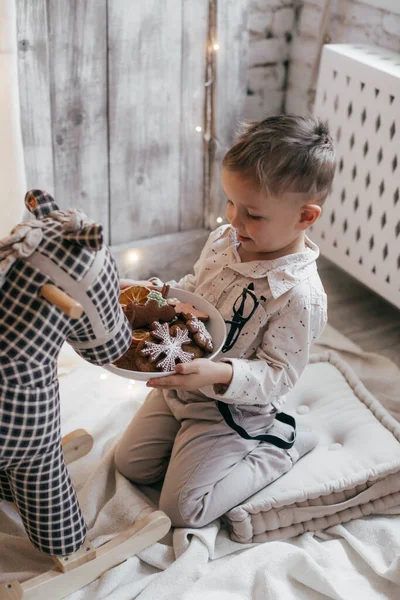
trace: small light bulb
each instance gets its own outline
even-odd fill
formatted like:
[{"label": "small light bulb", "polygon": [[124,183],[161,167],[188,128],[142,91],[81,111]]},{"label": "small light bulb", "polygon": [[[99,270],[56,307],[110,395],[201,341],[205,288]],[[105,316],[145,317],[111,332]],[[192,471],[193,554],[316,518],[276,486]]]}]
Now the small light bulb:
[{"label": "small light bulb", "polygon": [[138,252],[132,250],[127,253],[127,261],[130,263],[134,263],[138,262],[139,258],[139,256]]},{"label": "small light bulb", "polygon": [[200,126],[196,126],[196,128],[195,128],[197,132],[201,132],[202,131],[202,127]]},{"label": "small light bulb", "polygon": [[104,373],[103,372],[100,376],[100,379],[103,380],[107,379],[108,378],[108,374]]},{"label": "small light bulb", "polygon": [[217,51],[221,48],[220,47],[218,43],[215,43],[213,46],[214,50]]},{"label": "small light bulb", "polygon": [[222,223],[223,222],[223,218],[221,217],[219,217],[216,219],[217,223]]}]

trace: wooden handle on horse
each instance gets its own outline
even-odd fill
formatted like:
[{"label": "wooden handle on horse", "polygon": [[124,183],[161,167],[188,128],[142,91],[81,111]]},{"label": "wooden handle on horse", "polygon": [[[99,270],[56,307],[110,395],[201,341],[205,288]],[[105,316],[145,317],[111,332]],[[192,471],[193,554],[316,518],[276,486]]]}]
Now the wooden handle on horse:
[{"label": "wooden handle on horse", "polygon": [[80,318],[83,312],[83,308],[81,304],[74,300],[67,294],[53,284],[45,284],[40,291],[40,295],[65,313],[69,317],[72,319],[76,319]]}]

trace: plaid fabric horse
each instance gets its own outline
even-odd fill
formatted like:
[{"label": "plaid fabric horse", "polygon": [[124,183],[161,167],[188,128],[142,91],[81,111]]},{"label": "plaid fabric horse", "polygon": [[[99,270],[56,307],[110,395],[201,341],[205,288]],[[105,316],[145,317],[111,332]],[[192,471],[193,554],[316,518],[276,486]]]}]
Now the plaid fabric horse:
[{"label": "plaid fabric horse", "polygon": [[[59,391],[57,377],[57,356],[66,339],[82,357],[97,365],[111,363],[124,354],[131,342],[131,328],[119,305],[119,281],[116,265],[108,249],[103,243],[101,226],[91,222],[80,210],[60,211],[51,196],[39,190],[31,190],[25,197],[25,205],[36,218],[16,226],[8,237],[0,242],[0,498],[16,503],[28,536],[34,545],[43,552],[56,555],[72,554],[83,544],[87,529],[64,460],[61,443]],[[83,315],[74,321],[40,295],[41,288],[47,283],[54,284],[83,306]]]}]

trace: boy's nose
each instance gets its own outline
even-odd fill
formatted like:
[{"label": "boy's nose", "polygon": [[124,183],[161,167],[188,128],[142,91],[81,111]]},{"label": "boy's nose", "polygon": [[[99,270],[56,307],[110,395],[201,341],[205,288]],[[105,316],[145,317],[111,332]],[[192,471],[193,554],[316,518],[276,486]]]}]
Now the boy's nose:
[{"label": "boy's nose", "polygon": [[233,208],[232,208],[228,211],[227,212],[227,217],[231,225],[236,229],[239,227],[240,223],[240,219],[239,219],[237,211]]},{"label": "boy's nose", "polygon": [[231,218],[230,222],[233,228],[237,230],[241,230],[241,222],[237,215],[235,215]]}]

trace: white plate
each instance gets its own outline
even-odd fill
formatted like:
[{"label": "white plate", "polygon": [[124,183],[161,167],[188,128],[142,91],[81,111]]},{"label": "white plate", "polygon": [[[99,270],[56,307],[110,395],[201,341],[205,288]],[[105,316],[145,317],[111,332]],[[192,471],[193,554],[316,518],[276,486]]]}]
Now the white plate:
[{"label": "white plate", "polygon": [[[212,359],[219,353],[225,341],[226,335],[226,328],[224,320],[218,310],[202,297],[187,291],[174,288],[170,288],[169,293],[169,298],[177,298],[183,303],[189,302],[196,308],[201,311],[206,312],[211,317],[205,324],[213,339],[214,352],[205,358]],[[103,367],[105,369],[124,378],[140,381],[147,381],[154,378],[164,377],[175,372],[153,372],[153,373],[121,369],[111,364]]]}]

